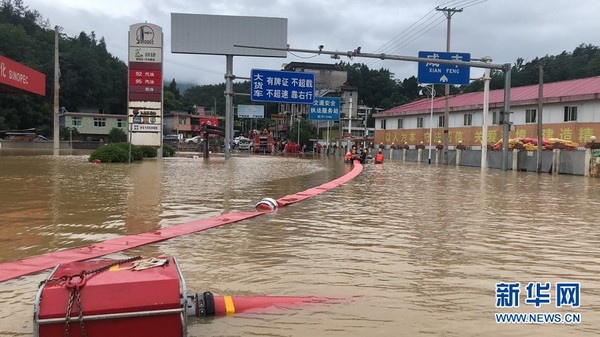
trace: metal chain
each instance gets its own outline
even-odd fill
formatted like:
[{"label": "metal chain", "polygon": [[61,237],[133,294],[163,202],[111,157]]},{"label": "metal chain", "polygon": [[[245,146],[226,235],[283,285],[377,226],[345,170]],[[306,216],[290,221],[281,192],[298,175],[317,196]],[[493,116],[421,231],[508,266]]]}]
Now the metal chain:
[{"label": "metal chain", "polygon": [[65,322],[65,337],[69,337],[70,333],[70,315],[72,308],[74,296],[75,289],[73,289],[70,294],[68,301],[67,309],[66,313]]},{"label": "metal chain", "polygon": [[48,283],[55,282],[59,282],[59,281],[63,282],[67,281],[74,276],[83,276],[104,271],[109,269],[117,265],[123,264],[137,260],[141,259],[143,256],[135,256],[135,257],[118,260],[111,263],[107,265],[93,270],[87,271],[82,271],[82,273],[78,275],[74,275],[68,276],[69,275],[64,275],[58,278],[49,279],[41,281],[38,288]]},{"label": "metal chain", "polygon": [[82,333],[82,337],[87,337],[87,333],[84,322],[83,317],[83,313],[80,296],[79,291],[75,291],[75,296],[78,309],[78,318],[79,320]]},{"label": "metal chain", "polygon": [[82,272],[83,275],[87,275],[102,272],[107,270],[115,266],[122,264],[128,263],[142,258],[142,256],[135,256],[135,257],[124,259],[119,260],[99,268],[88,271],[86,271]]}]

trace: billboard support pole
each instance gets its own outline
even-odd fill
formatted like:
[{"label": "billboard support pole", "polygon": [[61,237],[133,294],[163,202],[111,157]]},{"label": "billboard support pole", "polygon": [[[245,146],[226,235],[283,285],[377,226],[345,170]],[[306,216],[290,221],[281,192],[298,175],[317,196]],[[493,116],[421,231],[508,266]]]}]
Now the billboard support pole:
[{"label": "billboard support pole", "polygon": [[230,157],[230,146],[232,137],[233,121],[233,81],[234,77],[233,72],[233,55],[226,55],[226,57],[225,92],[226,107],[225,116],[226,123],[225,128],[225,141],[224,148],[225,158],[227,161]]}]

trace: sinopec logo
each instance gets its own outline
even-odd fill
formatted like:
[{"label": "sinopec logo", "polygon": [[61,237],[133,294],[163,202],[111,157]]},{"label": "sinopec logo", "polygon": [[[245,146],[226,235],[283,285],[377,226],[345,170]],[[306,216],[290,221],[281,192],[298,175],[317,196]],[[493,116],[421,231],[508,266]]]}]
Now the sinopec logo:
[{"label": "sinopec logo", "polygon": [[136,32],[136,38],[137,44],[152,45],[154,44],[154,39],[155,35],[154,30],[149,26],[145,25],[139,27]]}]

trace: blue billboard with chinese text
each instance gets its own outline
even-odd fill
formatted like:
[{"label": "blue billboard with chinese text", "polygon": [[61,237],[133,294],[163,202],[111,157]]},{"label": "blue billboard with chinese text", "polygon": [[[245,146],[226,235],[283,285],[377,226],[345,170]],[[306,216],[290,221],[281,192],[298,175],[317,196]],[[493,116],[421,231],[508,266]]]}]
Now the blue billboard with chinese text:
[{"label": "blue billboard with chinese text", "polygon": [[314,100],[315,84],[315,74],[308,72],[296,72],[253,69],[251,71],[251,100],[257,102],[295,103],[296,104],[312,104]]},{"label": "blue billboard with chinese text", "polygon": [[309,119],[313,120],[340,121],[340,97],[316,97],[309,111]]}]

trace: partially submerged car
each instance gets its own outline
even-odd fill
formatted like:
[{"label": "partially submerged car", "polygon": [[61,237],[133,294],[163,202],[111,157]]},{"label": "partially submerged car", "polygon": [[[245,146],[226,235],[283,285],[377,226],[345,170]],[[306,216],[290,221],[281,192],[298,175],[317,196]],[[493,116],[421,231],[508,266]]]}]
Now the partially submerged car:
[{"label": "partially submerged car", "polygon": [[239,150],[242,151],[248,151],[252,152],[254,149],[254,144],[252,140],[245,138],[241,138],[238,143],[237,145]]}]

